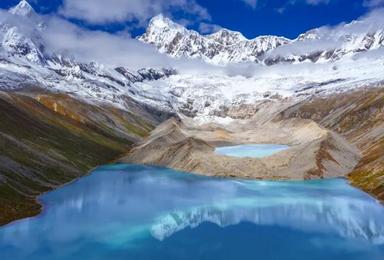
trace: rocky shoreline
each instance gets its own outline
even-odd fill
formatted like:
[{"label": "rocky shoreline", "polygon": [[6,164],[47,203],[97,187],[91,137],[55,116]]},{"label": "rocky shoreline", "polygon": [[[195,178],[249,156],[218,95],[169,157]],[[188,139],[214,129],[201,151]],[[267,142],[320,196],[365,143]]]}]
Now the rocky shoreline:
[{"label": "rocky shoreline", "polygon": [[[281,134],[276,136],[274,132],[279,131],[280,124],[265,124],[261,130],[254,128],[245,132],[228,132],[224,135],[215,135],[215,130],[210,131],[193,129],[189,131],[188,127],[175,119],[171,119],[158,126],[144,142],[133,149],[126,157],[122,158],[119,162],[158,165],[173,168],[178,170],[211,176],[236,177],[256,179],[311,179],[335,177],[343,177],[355,168],[360,158],[359,151],[335,133],[325,130],[306,120],[289,120],[292,122],[283,122],[290,135]],[[220,141],[228,143],[268,143],[291,144],[289,149],[265,158],[238,158],[215,154],[212,138],[216,143]],[[260,136],[259,131],[265,133]],[[221,129],[221,133],[226,130]]]},{"label": "rocky shoreline", "polygon": [[[335,177],[347,177],[351,184],[365,191],[380,200],[384,200],[384,124],[382,120],[384,116],[384,90],[380,87],[361,90],[325,97],[309,99],[303,102],[291,103],[291,101],[263,104],[256,104],[258,112],[251,118],[241,119],[224,126],[212,123],[198,126],[188,119],[180,121],[173,119],[167,121],[156,128],[149,137],[140,143],[119,161],[130,163],[138,163],[163,166],[204,175],[261,179],[313,179]],[[215,154],[214,146],[249,143],[289,144],[291,148],[287,150],[263,159],[242,158],[233,158]],[[268,109],[269,113],[267,119],[264,112]],[[242,111],[237,111],[240,118]]]}]

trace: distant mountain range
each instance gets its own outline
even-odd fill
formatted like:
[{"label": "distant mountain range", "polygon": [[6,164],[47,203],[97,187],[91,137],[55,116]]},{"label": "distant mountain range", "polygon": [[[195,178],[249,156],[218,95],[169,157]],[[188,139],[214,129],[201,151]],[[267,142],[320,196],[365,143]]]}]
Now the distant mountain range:
[{"label": "distant mountain range", "polygon": [[380,48],[384,46],[384,25],[376,24],[368,19],[357,21],[337,27],[333,29],[325,28],[314,29],[302,34],[294,40],[276,36],[260,36],[253,39],[247,39],[239,32],[222,29],[215,33],[207,35],[202,35],[195,31],[187,29],[162,15],[158,15],[151,20],[146,32],[141,36],[137,38],[141,41],[153,45],[161,52],[166,53],[174,57],[200,58],[212,64],[223,64],[245,62],[253,62],[271,65],[278,63],[298,63],[307,61],[316,62],[322,62],[338,60],[345,56]]},{"label": "distant mountain range", "polygon": [[23,89],[35,86],[57,92],[70,93],[88,102],[111,103],[118,107],[128,109],[126,105],[128,99],[141,100],[149,106],[162,106],[162,102],[154,102],[153,99],[145,100],[145,95],[141,96],[141,91],[135,87],[135,83],[160,79],[175,74],[176,70],[168,69],[160,69],[144,68],[137,70],[132,70],[128,68],[105,65],[95,62],[82,62],[78,60],[70,53],[65,54],[48,52],[42,35],[46,29],[44,18],[37,14],[27,1],[22,0],[18,5],[10,9],[7,16],[0,21],[0,90],[12,90]]},{"label": "distant mountain range", "polygon": [[[197,32],[189,30],[160,14],[150,21],[146,33],[137,38],[142,42],[153,45],[160,51],[176,58],[186,57],[193,59],[201,59],[212,64],[229,65],[233,67],[215,66],[214,72],[192,74],[180,71],[176,61],[173,68],[162,69],[144,68],[138,70],[96,62],[82,62],[69,52],[57,53],[48,51],[43,36],[47,26],[45,19],[34,11],[26,1],[22,0],[17,6],[9,10],[8,15],[0,21],[0,89],[6,90],[19,89],[35,86],[53,91],[67,93],[89,102],[107,103],[120,108],[129,109],[127,99],[165,111],[179,113],[189,117],[213,117],[224,118],[231,114],[225,108],[273,98],[296,97],[305,97],[343,91],[371,84],[375,84],[382,81],[382,54],[366,60],[358,60],[359,56],[381,51],[384,43],[383,27],[368,18],[333,28],[319,28],[300,35],[297,39],[293,40],[275,36],[261,36],[249,41],[240,33],[223,29],[215,33],[203,36]],[[284,65],[296,64],[325,65],[316,67],[284,66],[272,66],[273,64]],[[243,68],[243,64],[257,66]],[[244,76],[237,79],[237,75]]]}]

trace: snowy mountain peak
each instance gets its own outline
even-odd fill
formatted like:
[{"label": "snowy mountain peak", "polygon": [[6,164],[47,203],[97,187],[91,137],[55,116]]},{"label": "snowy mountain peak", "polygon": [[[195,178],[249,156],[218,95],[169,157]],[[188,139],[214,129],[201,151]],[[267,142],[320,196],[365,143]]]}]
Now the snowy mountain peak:
[{"label": "snowy mountain peak", "polygon": [[260,62],[261,57],[268,51],[290,42],[287,38],[272,36],[264,36],[249,40],[240,33],[226,29],[219,30],[218,32],[208,35],[202,35],[193,30],[189,30],[167,18],[162,15],[158,15],[151,20],[146,32],[141,36],[137,38],[141,41],[153,45],[162,53],[166,53],[173,57],[178,57],[199,58],[213,64],[222,65],[230,63],[247,62],[247,61],[256,62]]},{"label": "snowy mountain peak", "polygon": [[[75,53],[65,52],[55,55],[46,43],[44,35],[48,32],[49,26],[38,26],[46,20],[38,14],[30,16],[33,10],[24,0],[11,12],[17,14],[26,14],[26,17],[8,15],[13,19],[1,19],[0,24],[0,89],[10,90],[31,87],[39,87],[76,96],[88,102],[108,103],[131,112],[131,102],[141,104],[145,107],[152,107],[158,110],[179,113],[188,117],[194,117],[203,122],[217,118],[221,122],[229,122],[243,113],[253,113],[258,107],[253,106],[259,101],[269,100],[273,101],[283,98],[304,98],[314,95],[328,94],[379,83],[383,81],[384,41],[383,23],[367,29],[371,22],[358,23],[334,28],[321,28],[309,32],[300,39],[292,40],[275,36],[261,36],[254,39],[246,39],[242,34],[225,29],[210,35],[202,35],[195,31],[189,30],[161,15],[152,19],[146,33],[139,38],[141,41],[155,45],[159,50],[175,57],[199,58],[215,64],[225,64],[239,62],[256,62],[271,65],[267,70],[261,66],[236,66],[214,70],[206,70],[197,66],[194,72],[180,68],[179,74],[174,70],[163,70],[143,69],[136,71],[123,67],[116,68],[107,64],[87,63],[77,61]],[[308,62],[303,66],[271,66],[276,64],[291,63]],[[354,59],[349,59],[354,53],[361,56]],[[378,51],[365,56],[371,50]],[[323,64],[308,64],[310,62]]]},{"label": "snowy mountain peak", "polygon": [[35,11],[31,5],[25,0],[21,0],[18,5],[14,6],[16,7],[11,8],[9,12],[12,14],[22,16],[30,16],[35,14]]},{"label": "snowy mountain peak", "polygon": [[239,32],[233,31],[226,29],[222,29],[212,34],[205,36],[208,38],[217,41],[215,42],[219,42],[224,45],[231,45],[236,44],[242,41],[247,41],[248,39],[243,36],[244,35]]},{"label": "snowy mountain peak", "polygon": [[145,34],[137,38],[142,42],[153,45],[161,52],[176,57],[197,58],[216,65],[225,65],[231,63],[249,62],[270,65],[285,63],[298,63],[307,62],[318,63],[331,62],[372,50],[376,50],[384,46],[384,33],[383,29],[384,19],[376,19],[369,16],[353,22],[333,27],[322,27],[310,30],[300,35],[296,39],[292,40],[282,37],[269,35],[248,39],[239,32],[223,29],[215,33],[207,35],[202,35],[195,31],[189,30],[182,26],[161,15],[152,19]]},{"label": "snowy mountain peak", "polygon": [[177,30],[184,30],[186,29],[182,26],[174,22],[170,19],[162,14],[159,14],[151,19],[148,26],[147,31],[153,31],[172,30],[170,29]]}]

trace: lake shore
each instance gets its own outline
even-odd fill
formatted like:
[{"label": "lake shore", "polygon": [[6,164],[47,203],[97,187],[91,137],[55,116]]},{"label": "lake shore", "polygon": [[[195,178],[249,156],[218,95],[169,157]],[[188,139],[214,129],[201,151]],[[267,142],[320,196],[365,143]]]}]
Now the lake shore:
[{"label": "lake shore", "polygon": [[[170,119],[159,126],[141,143],[130,151],[128,155],[118,161],[123,162],[164,166],[179,170],[211,176],[236,177],[254,179],[295,179],[299,180],[335,177],[345,177],[357,164],[360,158],[358,150],[336,134],[326,130],[309,121],[291,120],[277,124],[266,124],[259,128],[255,128],[251,123],[237,132],[233,132],[223,129],[201,129],[191,128],[175,119]],[[275,143],[291,145],[289,149],[264,158],[239,158],[217,154],[213,145],[218,143],[224,144],[246,144],[250,143],[271,144]]]}]

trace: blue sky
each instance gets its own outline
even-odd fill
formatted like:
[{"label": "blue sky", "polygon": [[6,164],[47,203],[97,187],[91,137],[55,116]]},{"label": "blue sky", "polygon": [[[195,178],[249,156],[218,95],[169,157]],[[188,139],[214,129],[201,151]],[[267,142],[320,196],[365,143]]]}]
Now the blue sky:
[{"label": "blue sky", "polygon": [[[55,13],[83,27],[111,32],[116,32],[124,30],[128,31],[134,35],[142,33],[149,18],[160,12],[185,25],[190,28],[207,33],[220,27],[219,26],[242,32],[246,37],[251,38],[261,35],[271,34],[294,38],[301,33],[313,28],[325,25],[333,25],[353,20],[367,13],[373,9],[384,6],[384,0],[111,0],[107,1],[101,0],[30,0],[31,5],[40,13]],[[0,0],[0,8],[8,8],[18,3],[18,0]]]}]

